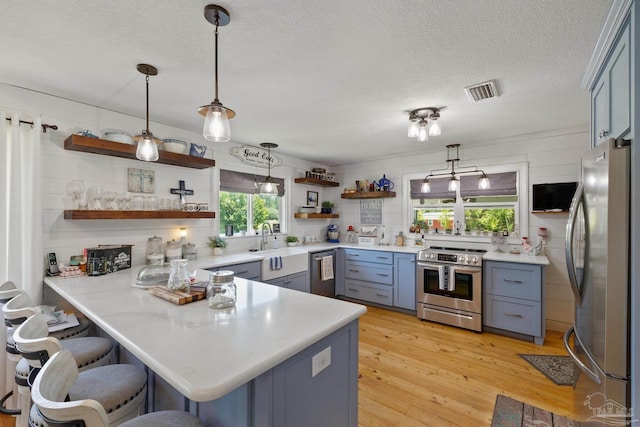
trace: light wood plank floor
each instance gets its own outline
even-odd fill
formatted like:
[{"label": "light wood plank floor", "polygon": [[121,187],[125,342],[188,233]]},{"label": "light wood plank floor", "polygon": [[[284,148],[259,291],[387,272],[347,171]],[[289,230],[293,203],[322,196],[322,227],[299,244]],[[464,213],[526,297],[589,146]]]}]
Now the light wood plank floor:
[{"label": "light wood plank floor", "polygon": [[[372,307],[360,320],[359,367],[359,425],[363,427],[474,426],[490,426],[496,394],[503,394],[564,416],[572,417],[571,408],[572,386],[556,386],[517,354],[565,354],[560,333],[548,332],[544,346],[485,332],[480,334],[461,329],[418,320],[415,316]],[[15,427],[14,418],[0,415],[0,427]]]},{"label": "light wood plank floor", "polygon": [[367,312],[360,320],[359,359],[359,425],[363,427],[394,426],[490,426],[496,394],[503,394],[561,415],[572,417],[572,386],[557,386],[517,354],[547,354],[566,355],[562,342],[562,334],[548,331],[544,347],[532,343],[486,332],[478,333],[435,323],[418,320],[415,316],[369,307]]}]

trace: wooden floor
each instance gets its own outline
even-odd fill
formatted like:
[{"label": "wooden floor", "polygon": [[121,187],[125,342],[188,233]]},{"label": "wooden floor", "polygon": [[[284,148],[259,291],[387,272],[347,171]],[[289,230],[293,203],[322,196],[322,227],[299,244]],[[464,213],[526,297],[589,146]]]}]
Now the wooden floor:
[{"label": "wooden floor", "polygon": [[566,354],[562,344],[562,334],[548,331],[544,347],[532,343],[486,332],[480,334],[466,330],[418,320],[415,316],[369,307],[367,313],[360,320],[359,371],[359,425],[363,427],[414,426],[490,426],[496,395],[502,394],[570,418],[572,386],[557,386],[517,354]]},{"label": "wooden floor", "polygon": [[[419,320],[414,316],[377,308],[369,307],[367,312],[360,320],[359,371],[359,425],[363,427],[416,426],[490,426],[493,409],[497,394],[502,394],[561,415],[570,417],[572,387],[555,385],[517,354],[565,354],[560,333],[548,332],[544,346],[485,332],[480,334],[461,329]],[[0,415],[0,427],[11,427],[15,425],[13,418]]]}]

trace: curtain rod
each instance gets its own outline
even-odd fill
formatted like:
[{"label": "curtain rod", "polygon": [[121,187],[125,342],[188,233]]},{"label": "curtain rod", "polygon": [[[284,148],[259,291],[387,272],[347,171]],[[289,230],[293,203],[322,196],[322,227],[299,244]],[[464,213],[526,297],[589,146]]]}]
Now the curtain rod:
[{"label": "curtain rod", "polygon": [[[48,128],[53,130],[57,130],[59,126],[55,125],[45,124],[43,122],[42,126],[41,124],[43,133],[46,133],[47,129]],[[32,122],[20,120],[19,121],[20,124],[27,124],[33,127],[34,123]],[[12,121],[12,118],[8,117],[5,119],[8,121]]]}]

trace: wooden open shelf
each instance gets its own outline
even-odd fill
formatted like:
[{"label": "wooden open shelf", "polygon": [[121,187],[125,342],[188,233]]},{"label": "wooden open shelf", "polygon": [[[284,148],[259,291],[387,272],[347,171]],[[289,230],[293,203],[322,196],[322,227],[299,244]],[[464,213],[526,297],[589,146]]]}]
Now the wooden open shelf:
[{"label": "wooden open shelf", "polygon": [[122,210],[64,210],[64,219],[72,220],[83,219],[176,219],[183,218],[192,219],[215,218],[215,212],[209,211],[197,212],[175,211],[160,210],[156,211]]},{"label": "wooden open shelf", "polygon": [[[64,142],[64,149],[110,156],[137,160],[136,155],[136,146],[112,141],[78,135],[75,134],[68,137]],[[159,159],[156,163],[166,164],[198,169],[205,169],[215,166],[215,161],[211,159],[180,154],[159,150]]]},{"label": "wooden open shelf", "polygon": [[392,191],[376,191],[372,192],[364,192],[342,193],[340,198],[347,199],[361,199],[384,198],[396,198],[396,193]]},{"label": "wooden open shelf", "polygon": [[340,185],[339,183],[334,181],[330,181],[314,178],[307,177],[303,177],[301,178],[295,178],[294,181],[295,183],[312,185],[326,187],[337,187]]},{"label": "wooden open shelf", "polygon": [[339,214],[334,214],[312,213],[295,213],[294,216],[295,218],[304,219],[316,219],[335,218],[339,218]]}]

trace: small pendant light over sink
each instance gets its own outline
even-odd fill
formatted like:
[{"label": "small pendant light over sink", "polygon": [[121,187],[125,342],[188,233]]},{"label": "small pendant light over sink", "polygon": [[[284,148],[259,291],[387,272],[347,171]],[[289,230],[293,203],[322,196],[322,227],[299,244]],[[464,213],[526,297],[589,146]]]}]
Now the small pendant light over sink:
[{"label": "small pendant light over sink", "polygon": [[156,161],[159,159],[159,155],[157,145],[160,141],[156,138],[153,135],[149,129],[149,76],[154,76],[158,74],[158,70],[153,66],[146,64],[138,64],[137,69],[140,73],[145,74],[146,78],[146,128],[141,134],[134,137],[137,142],[136,157],[137,158],[144,161]]},{"label": "small pendant light over sink", "polygon": [[268,158],[267,156],[268,164],[268,175],[264,182],[261,183],[260,190],[260,194],[269,195],[277,195],[278,193],[277,183],[273,181],[272,177],[270,175],[270,168],[272,161],[270,153],[271,148],[277,148],[278,144],[266,142],[260,144],[260,147],[267,148],[268,152]]},{"label": "small pendant light over sink", "polygon": [[223,106],[218,97],[218,27],[227,25],[230,21],[230,16],[228,11],[220,6],[211,4],[206,6],[204,10],[204,15],[206,20],[215,26],[215,98],[210,104],[199,107],[198,112],[205,117],[203,132],[204,138],[211,141],[221,142],[225,142],[231,139],[229,120],[235,116],[235,112],[232,110]]}]

